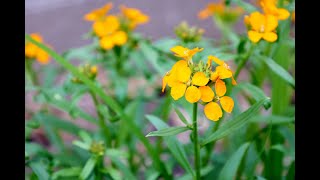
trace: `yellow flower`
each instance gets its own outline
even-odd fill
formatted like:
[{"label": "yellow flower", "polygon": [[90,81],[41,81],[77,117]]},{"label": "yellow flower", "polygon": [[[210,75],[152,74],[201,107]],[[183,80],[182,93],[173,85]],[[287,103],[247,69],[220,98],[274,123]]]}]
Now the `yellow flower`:
[{"label": "yellow flower", "polygon": [[126,43],[128,38],[126,33],[123,31],[117,31],[113,33],[102,37],[99,41],[101,48],[106,49],[104,50],[109,50],[113,48],[116,45],[120,46]]},{"label": "yellow flower", "polygon": [[216,14],[224,18],[226,19],[224,20],[232,20],[235,18],[233,17],[238,17],[239,15],[243,13],[243,9],[240,7],[233,7],[225,6],[225,2],[223,1],[221,1],[217,3],[208,3],[208,4],[205,9],[201,10],[198,14],[198,18],[201,19],[205,19],[212,15]]},{"label": "yellow flower", "polygon": [[99,37],[107,36],[108,35],[116,31],[120,26],[120,25],[119,21],[117,17],[113,15],[110,15],[106,17],[105,18],[94,22],[93,26],[93,30],[95,34]]},{"label": "yellow flower", "polygon": [[188,60],[192,58],[194,54],[195,55],[198,51],[199,52],[203,50],[203,48],[199,48],[197,47],[193,49],[189,49],[182,46],[176,46],[170,49],[173,53],[174,51],[175,56],[180,57],[186,60]]},{"label": "yellow flower", "polygon": [[[43,64],[47,64],[49,62],[49,58],[50,58],[48,54],[43,50],[37,46],[31,43],[32,42],[27,42],[25,45],[25,57],[29,58],[30,59],[36,59],[39,63]],[[36,33],[29,34],[34,40],[38,42],[43,43],[43,39],[40,34]]]},{"label": "yellow flower", "polygon": [[278,8],[276,5],[277,1],[273,0],[261,0],[260,3],[261,6],[264,12],[264,13],[269,14],[274,16],[279,20],[283,20],[287,19],[290,15],[289,11],[283,8]]},{"label": "yellow flower", "polygon": [[120,9],[122,13],[130,22],[129,26],[132,30],[133,29],[138,25],[147,23],[149,21],[149,17],[141,12],[140,10],[133,8],[129,8],[121,4]]},{"label": "yellow flower", "polygon": [[110,2],[106,4],[102,7],[97,9],[95,9],[92,11],[88,13],[84,16],[84,20],[89,21],[94,21],[101,20],[108,12],[112,7],[113,6],[111,2]]},{"label": "yellow flower", "polygon": [[257,43],[261,38],[269,42],[273,42],[277,40],[278,37],[276,33],[274,32],[278,25],[278,22],[276,17],[272,15],[268,14],[262,14],[258,12],[253,12],[250,16],[250,20],[249,18],[250,24],[252,29],[248,31],[248,36],[251,41],[255,43]]},{"label": "yellow flower", "polygon": [[[231,113],[233,109],[234,105],[234,102],[232,98],[228,96],[224,96],[226,92],[226,86],[224,82],[222,80],[218,79],[217,80],[215,84],[215,88],[218,101],[220,101],[220,105],[222,106],[222,109],[228,113]],[[205,104],[204,110],[206,117],[211,120],[215,121],[219,120],[220,117],[222,117],[222,111],[220,107],[217,102],[211,102],[206,105]]]},{"label": "yellow flower", "polygon": [[211,61],[212,59],[215,63],[219,65],[219,67],[218,65],[213,73],[212,71],[210,78],[213,82],[217,80],[217,79],[221,79],[232,78],[232,84],[235,85],[237,84],[234,78],[233,79],[233,74],[230,68],[225,62],[214,56],[210,55],[209,57],[208,55],[208,62],[209,60]]},{"label": "yellow flower", "polygon": [[213,90],[208,86],[203,86],[199,87],[199,88],[201,95],[201,100],[204,102],[208,102],[212,101],[215,95]]}]

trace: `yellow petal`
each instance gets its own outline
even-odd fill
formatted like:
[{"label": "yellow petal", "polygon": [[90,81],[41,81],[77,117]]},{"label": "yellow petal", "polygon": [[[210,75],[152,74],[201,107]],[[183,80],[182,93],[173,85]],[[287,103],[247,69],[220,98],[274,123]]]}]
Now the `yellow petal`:
[{"label": "yellow petal", "polygon": [[168,81],[168,77],[170,76],[166,75],[165,75],[162,80],[162,91],[163,93]]},{"label": "yellow petal", "polygon": [[37,50],[38,50],[38,47],[36,45],[29,43],[25,46],[25,56],[29,58],[35,58]]},{"label": "yellow petal", "polygon": [[232,85],[237,85],[237,83],[233,76],[232,77]]},{"label": "yellow petal", "polygon": [[220,120],[218,119],[222,117],[222,111],[219,105],[215,102],[211,102],[206,105],[205,104],[204,111],[204,112],[207,118],[214,121]]},{"label": "yellow petal", "polygon": [[210,68],[212,64],[212,58],[208,58],[207,63],[207,67]]},{"label": "yellow petal", "polygon": [[222,107],[224,110],[225,111],[229,113],[231,113],[233,109],[234,105],[234,102],[232,98],[228,96],[225,96],[220,98],[220,103]]},{"label": "yellow petal", "polygon": [[176,71],[177,75],[177,80],[181,82],[186,82],[190,79],[191,71],[189,67],[187,66],[182,66],[182,67],[177,69]]},{"label": "yellow petal", "polygon": [[177,84],[171,88],[171,95],[175,101],[176,100],[177,100],[183,96],[185,92],[187,87],[186,84],[182,83],[179,83]]},{"label": "yellow petal", "polygon": [[186,57],[188,54],[189,49],[187,48],[182,47],[184,46],[176,46],[170,49],[175,55],[175,56],[182,57]]},{"label": "yellow petal", "polygon": [[187,61],[183,60],[180,60],[176,62],[173,66],[171,70],[171,73],[176,73],[177,69],[179,69],[183,67],[188,66],[188,65]]},{"label": "yellow petal", "polygon": [[258,32],[250,30],[249,32],[248,30],[248,36],[251,41],[255,43],[256,43],[262,38],[262,34]]},{"label": "yellow petal", "polygon": [[201,94],[200,90],[196,87],[195,86],[191,86],[187,88],[185,95],[186,100],[191,103],[195,103],[196,102],[201,98]]},{"label": "yellow petal", "polygon": [[105,36],[101,38],[99,42],[101,47],[106,50],[109,50],[113,48],[114,46],[114,44],[110,36]]},{"label": "yellow petal", "polygon": [[210,76],[210,80],[214,82],[216,81],[219,76],[218,72],[216,71],[212,72],[211,72]]},{"label": "yellow petal", "polygon": [[110,2],[106,4],[101,8],[95,9],[92,11],[88,13],[84,16],[84,19],[88,21],[94,21],[98,20],[104,16],[112,7],[112,3]]},{"label": "yellow petal", "polygon": [[228,65],[224,64],[226,65],[216,67],[216,72],[217,70],[220,79],[224,79],[232,77],[232,71],[226,67]]},{"label": "yellow petal", "polygon": [[247,26],[251,25],[250,24],[250,17],[247,15],[245,15],[244,18],[244,24]]},{"label": "yellow petal", "polygon": [[210,55],[208,56],[208,60],[213,60],[216,64],[221,65],[225,64],[225,62],[214,56]]},{"label": "yellow petal", "polygon": [[215,84],[215,88],[216,94],[220,97],[224,96],[226,92],[226,87],[225,82],[219,79],[218,78]]},{"label": "yellow petal", "polygon": [[189,50],[188,55],[189,57],[193,57],[193,55],[194,55],[198,52],[202,51],[204,48],[200,48],[196,47],[196,48]]},{"label": "yellow petal", "polygon": [[33,39],[38,42],[42,42],[43,40],[42,36],[38,33],[31,33],[30,35],[32,38]]},{"label": "yellow petal", "polygon": [[290,15],[289,11],[283,8],[279,8],[277,14],[278,12],[278,18],[279,20],[283,20],[287,19]]},{"label": "yellow petal", "polygon": [[254,12],[250,14],[250,18],[249,21],[251,26],[253,30],[258,31],[260,30],[263,25],[264,27],[265,21],[265,19],[264,15],[263,15],[259,12]]},{"label": "yellow petal", "polygon": [[205,74],[202,72],[198,72],[194,74],[192,78],[192,84],[195,85],[200,86],[204,86],[208,83],[209,79],[210,78],[207,78]]},{"label": "yellow petal", "polygon": [[268,32],[272,31],[276,29],[278,25],[278,20],[275,16],[268,14],[265,16],[265,24],[266,22],[265,27],[265,31],[263,32]]},{"label": "yellow petal", "polygon": [[119,45],[120,46],[126,43],[127,42],[127,38],[128,38],[126,33],[123,31],[119,31],[115,32],[112,36],[112,40],[115,45]]},{"label": "yellow petal", "polygon": [[109,15],[103,20],[95,21],[93,25],[93,30],[95,34],[99,37],[105,36],[110,34],[114,32],[118,29],[120,25],[119,21],[117,17],[113,15]]},{"label": "yellow petal", "polygon": [[199,87],[199,89],[201,93],[201,100],[204,102],[208,102],[212,101],[214,97],[214,93],[212,89],[208,86],[203,86]]},{"label": "yellow petal", "polygon": [[36,58],[37,59],[39,63],[44,64],[48,64],[49,60],[49,56],[44,50],[40,49],[37,51]]},{"label": "yellow petal", "polygon": [[277,34],[273,32],[268,32],[263,34],[263,39],[264,39],[269,42],[273,42],[277,40]]}]

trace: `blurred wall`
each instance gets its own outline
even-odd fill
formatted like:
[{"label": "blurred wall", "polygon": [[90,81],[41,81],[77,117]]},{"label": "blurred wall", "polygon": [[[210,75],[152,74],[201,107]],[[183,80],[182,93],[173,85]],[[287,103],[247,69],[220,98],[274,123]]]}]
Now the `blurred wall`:
[{"label": "blurred wall", "polygon": [[[50,44],[60,53],[68,49],[69,48],[76,47],[90,43],[90,40],[84,40],[80,37],[90,29],[91,23],[83,20],[83,15],[95,8],[101,7],[101,6],[110,1],[102,0],[25,0],[25,32],[27,33],[40,32],[44,37],[46,42]],[[205,36],[212,37],[219,37],[219,33],[210,18],[203,20],[199,20],[196,14],[210,2],[217,2],[217,0],[134,0],[118,0],[113,1],[114,7],[110,13],[119,12],[118,6],[121,4],[139,9],[143,12],[150,16],[150,22],[140,26],[135,30],[153,39],[157,39],[163,37],[174,37],[173,28],[183,20],[185,20],[191,25],[196,25],[205,29]]]}]

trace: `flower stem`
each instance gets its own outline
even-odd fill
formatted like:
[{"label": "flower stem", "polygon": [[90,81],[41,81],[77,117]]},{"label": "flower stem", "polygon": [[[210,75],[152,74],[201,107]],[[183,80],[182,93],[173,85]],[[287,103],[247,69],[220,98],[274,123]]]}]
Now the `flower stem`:
[{"label": "flower stem", "polygon": [[194,103],[193,106],[193,127],[194,149],[194,156],[195,164],[196,176],[196,180],[200,180],[200,146],[198,142],[197,118],[197,103]]},{"label": "flower stem", "polygon": [[245,55],[243,58],[241,58],[235,73],[234,75],[234,79],[236,79],[237,81],[238,76],[240,73],[240,72],[250,57],[254,49],[254,44],[251,44],[249,51]]},{"label": "flower stem", "polygon": [[98,109],[98,102],[97,98],[93,92],[91,91],[89,91],[90,94],[93,100],[95,107],[98,117],[99,121],[99,125],[101,129],[103,135],[106,143],[108,145],[106,146],[111,148],[111,136],[109,131],[105,123],[104,118],[100,111]]},{"label": "flower stem", "polygon": [[32,67],[33,60],[27,59],[26,58],[25,63],[26,71],[28,74],[33,85],[35,86],[39,85],[38,82],[37,78],[34,71]]}]

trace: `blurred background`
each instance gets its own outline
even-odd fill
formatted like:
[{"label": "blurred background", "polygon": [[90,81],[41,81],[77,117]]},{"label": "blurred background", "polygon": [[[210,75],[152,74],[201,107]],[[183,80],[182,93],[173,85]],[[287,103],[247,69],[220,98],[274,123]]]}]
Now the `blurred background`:
[{"label": "blurred background", "polygon": [[[173,29],[176,26],[183,20],[187,21],[191,26],[198,26],[205,29],[204,37],[220,37],[220,33],[214,26],[211,19],[199,20],[197,17],[198,12],[204,8],[210,2],[219,2],[216,0],[164,0],[159,1],[149,0],[115,0],[111,1],[103,0],[70,0],[66,1],[62,0],[25,0],[25,32],[28,33],[38,32],[43,35],[44,39],[55,48],[57,52],[61,53],[70,48],[75,48],[87,44],[92,40],[85,40],[82,38],[83,34],[87,33],[91,26],[91,23],[83,20],[83,16],[90,11],[103,5],[108,2],[113,2],[113,8],[110,13],[118,12],[118,8],[120,4],[139,9],[150,17],[150,21],[146,24],[139,26],[136,31],[154,40],[155,40],[161,37],[175,37]],[[236,25],[238,32],[243,33],[245,28],[240,20]]]}]

